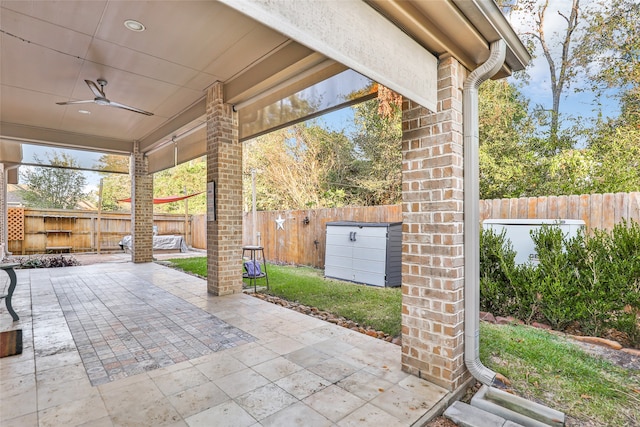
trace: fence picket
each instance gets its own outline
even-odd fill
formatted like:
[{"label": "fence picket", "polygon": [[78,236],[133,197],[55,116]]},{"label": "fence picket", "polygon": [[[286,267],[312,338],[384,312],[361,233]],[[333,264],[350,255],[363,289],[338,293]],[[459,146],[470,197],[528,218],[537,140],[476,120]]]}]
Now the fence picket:
[{"label": "fence picket", "polygon": [[[402,222],[402,205],[392,205],[390,206],[332,208],[327,209],[288,211],[258,212],[258,228],[262,235],[262,244],[269,260],[275,262],[323,267],[325,251],[325,226],[328,221],[346,220],[366,222]],[[640,192],[597,195],[533,197],[528,198],[484,200],[479,204],[481,219],[581,219],[585,221],[588,233],[592,228],[610,229],[622,219],[640,221]],[[243,244],[250,244],[251,213],[245,213],[243,226],[244,232]],[[280,215],[285,219],[285,230],[276,230],[275,219]],[[305,217],[309,217],[309,224],[305,225],[301,222]],[[425,212],[425,222],[433,216]],[[199,222],[194,218],[194,229]],[[408,240],[404,244],[412,244]]]}]

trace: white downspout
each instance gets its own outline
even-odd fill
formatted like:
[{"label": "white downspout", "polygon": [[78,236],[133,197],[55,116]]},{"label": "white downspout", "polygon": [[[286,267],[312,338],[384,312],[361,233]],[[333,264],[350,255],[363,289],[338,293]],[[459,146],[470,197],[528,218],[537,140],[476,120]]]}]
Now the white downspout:
[{"label": "white downspout", "polygon": [[464,163],[464,253],[465,260],[464,267],[465,286],[465,363],[470,372],[477,380],[486,385],[491,386],[494,382],[496,373],[485,367],[479,359],[479,302],[480,298],[479,277],[479,235],[480,231],[479,196],[479,129],[478,106],[478,89],[481,83],[495,75],[504,64],[506,53],[506,42],[501,39],[490,44],[491,52],[489,59],[470,74],[464,82],[463,103]]}]

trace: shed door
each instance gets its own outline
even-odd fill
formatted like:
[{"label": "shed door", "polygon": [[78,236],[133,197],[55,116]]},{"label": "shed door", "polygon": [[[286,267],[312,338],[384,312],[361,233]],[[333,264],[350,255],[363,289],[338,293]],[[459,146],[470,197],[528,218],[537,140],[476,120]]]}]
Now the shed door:
[{"label": "shed door", "polygon": [[385,286],[386,250],[387,231],[385,227],[332,226],[327,226],[327,232],[325,266],[325,276],[378,286]]},{"label": "shed door", "polygon": [[385,287],[387,227],[362,227],[357,230],[354,237],[352,265],[355,282]]}]

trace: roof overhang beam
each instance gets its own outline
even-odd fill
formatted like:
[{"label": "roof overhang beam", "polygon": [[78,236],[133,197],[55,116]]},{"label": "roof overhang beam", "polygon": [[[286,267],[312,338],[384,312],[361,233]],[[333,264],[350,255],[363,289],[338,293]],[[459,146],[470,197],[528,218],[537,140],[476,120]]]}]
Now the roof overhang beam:
[{"label": "roof overhang beam", "polygon": [[[287,0],[275,0],[267,2],[259,0],[221,0],[221,2],[321,54],[336,61],[401,94],[431,110],[436,112],[437,92],[437,58],[426,50],[396,26],[363,1],[357,0],[334,2],[294,2]],[[336,27],[341,28],[340,32],[333,31]]]},{"label": "roof overhang beam", "polygon": [[133,142],[122,140],[68,132],[53,129],[49,129],[3,122],[0,122],[0,140],[15,142],[58,147],[110,153],[131,154],[133,147]]}]

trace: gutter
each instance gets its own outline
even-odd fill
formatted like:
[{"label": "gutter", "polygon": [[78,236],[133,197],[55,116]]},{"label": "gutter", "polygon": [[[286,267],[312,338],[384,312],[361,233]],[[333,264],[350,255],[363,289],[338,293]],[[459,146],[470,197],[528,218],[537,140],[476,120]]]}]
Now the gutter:
[{"label": "gutter", "polygon": [[473,376],[482,383],[489,386],[494,385],[496,373],[483,365],[479,358],[479,304],[480,298],[479,278],[480,274],[479,259],[480,216],[479,211],[479,127],[478,104],[478,89],[481,83],[495,75],[503,66],[506,55],[506,42],[502,39],[491,43],[491,51],[489,59],[473,71],[464,82],[463,101],[464,167],[464,251],[465,261],[464,265],[465,325],[465,364]]},{"label": "gutter", "polygon": [[[496,378],[496,373],[483,365],[479,358],[479,336],[480,264],[479,260],[480,248],[479,244],[480,232],[479,195],[479,137],[478,88],[482,83],[496,74],[503,66],[506,56],[506,42],[501,38],[491,43],[489,59],[473,71],[464,82],[463,100],[464,168],[464,262],[465,333],[465,365],[475,379],[484,385],[471,401],[471,405],[481,410],[526,427],[563,427],[565,423],[565,415],[558,411],[505,392],[493,387],[501,384]],[[453,416],[451,412],[449,418]]]}]

